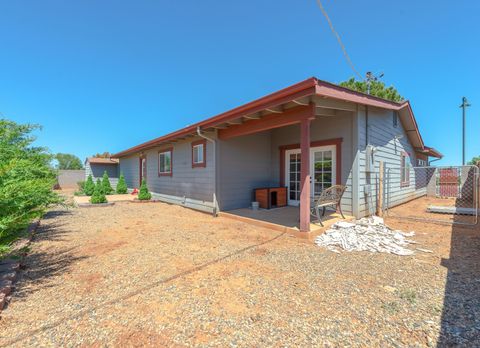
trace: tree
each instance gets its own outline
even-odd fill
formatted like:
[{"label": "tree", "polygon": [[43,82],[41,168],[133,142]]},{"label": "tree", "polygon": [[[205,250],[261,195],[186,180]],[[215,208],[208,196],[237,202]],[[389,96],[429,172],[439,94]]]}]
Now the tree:
[{"label": "tree", "polygon": [[90,203],[94,204],[107,203],[107,199],[103,191],[103,186],[101,181],[99,180],[101,179],[97,179],[97,184],[96,182],[95,188],[93,194],[90,199]]},{"label": "tree", "polygon": [[145,178],[144,180],[143,178],[142,180],[138,196],[139,201],[140,200],[150,200],[151,198],[151,194],[148,190],[148,189]]},{"label": "tree", "polygon": [[113,188],[111,186],[107,172],[108,171],[104,171],[103,177],[102,180],[103,193],[109,195],[107,194],[111,194],[113,192]]},{"label": "tree", "polygon": [[480,156],[476,156],[472,158],[473,159],[466,164],[470,165],[477,165],[475,164],[480,163]]},{"label": "tree", "polygon": [[126,194],[128,191],[127,187],[123,173],[121,173],[120,176],[119,180],[116,187],[116,193],[119,194]]},{"label": "tree", "polygon": [[6,119],[0,119],[0,254],[8,248],[6,240],[11,240],[16,238],[21,230],[33,219],[41,216],[50,206],[64,202],[63,199],[52,190],[56,182],[57,173],[52,168],[50,164],[54,156],[48,153],[45,148],[31,146],[35,139],[31,134],[34,130],[40,129],[39,125],[25,124],[19,124]]},{"label": "tree", "polygon": [[62,153],[57,153],[55,157],[55,158],[58,162],[58,169],[63,170],[76,170],[83,169],[83,164],[81,160],[76,156],[72,154]]},{"label": "tree", "polygon": [[110,158],[111,156],[111,154],[110,153],[106,151],[106,152],[101,153],[97,153],[91,157],[98,158]]},{"label": "tree", "polygon": [[[386,87],[384,83],[380,81],[370,81],[370,93],[371,95],[396,102],[403,102],[405,99],[398,92],[394,86]],[[367,93],[368,86],[366,81],[359,81],[352,77],[349,80],[341,82],[339,85],[358,92]]]},{"label": "tree", "polygon": [[95,185],[93,181],[92,175],[90,174],[87,179],[84,186],[84,192],[87,196],[91,196],[93,194],[95,187]]}]

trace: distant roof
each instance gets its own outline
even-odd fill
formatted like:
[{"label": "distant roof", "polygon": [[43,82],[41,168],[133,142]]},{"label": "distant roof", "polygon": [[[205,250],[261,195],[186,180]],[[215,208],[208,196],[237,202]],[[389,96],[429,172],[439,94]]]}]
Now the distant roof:
[{"label": "distant roof", "polygon": [[98,164],[118,164],[119,162],[119,160],[115,158],[104,158],[94,157],[90,157],[86,159],[86,162]]},{"label": "distant roof", "polygon": [[410,103],[407,101],[398,103],[363,93],[359,92],[312,77],[308,79],[243,105],[202,121],[168,134],[143,143],[120,152],[113,155],[115,157],[122,157],[140,151],[193,135],[197,134],[197,129],[206,130],[217,128],[227,128],[236,123],[233,121],[255,115],[260,118],[267,113],[274,112],[273,108],[293,102],[299,103],[299,100],[317,97],[334,99],[392,110],[398,111],[401,119],[406,123],[407,131],[413,142],[416,151],[424,153],[434,157],[439,157],[443,156],[439,152],[432,148],[426,147],[420,134]]}]

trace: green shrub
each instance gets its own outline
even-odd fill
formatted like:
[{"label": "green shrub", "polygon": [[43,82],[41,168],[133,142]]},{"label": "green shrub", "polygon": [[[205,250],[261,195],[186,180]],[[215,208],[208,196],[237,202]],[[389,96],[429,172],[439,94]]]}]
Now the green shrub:
[{"label": "green shrub", "polygon": [[53,158],[44,148],[31,146],[35,139],[30,133],[40,127],[29,124],[18,124],[10,120],[0,119],[0,255],[8,249],[11,241],[15,240],[28,224],[35,218],[41,217],[46,210],[53,205],[62,203],[63,199],[52,190],[56,182],[57,174],[51,165]]},{"label": "green shrub", "polygon": [[94,185],[93,179],[91,175],[92,174],[90,174],[87,179],[84,186],[84,191],[87,196],[92,196],[93,193],[95,188],[95,183]]},{"label": "green shrub", "polygon": [[95,186],[94,191],[90,199],[90,203],[94,204],[107,203],[107,199],[103,191],[104,190],[102,182],[101,183],[100,179],[97,179],[97,182]]},{"label": "green shrub", "polygon": [[126,194],[128,191],[127,187],[123,173],[121,173],[120,176],[119,180],[117,184],[116,191],[117,194]]},{"label": "green shrub", "polygon": [[148,190],[148,189],[145,178],[144,180],[143,178],[142,180],[138,196],[139,201],[140,200],[150,200],[151,198],[151,194]]},{"label": "green shrub", "polygon": [[103,193],[107,195],[112,193],[113,192],[113,188],[111,186],[107,172],[108,171],[104,171],[104,172],[102,180]]}]

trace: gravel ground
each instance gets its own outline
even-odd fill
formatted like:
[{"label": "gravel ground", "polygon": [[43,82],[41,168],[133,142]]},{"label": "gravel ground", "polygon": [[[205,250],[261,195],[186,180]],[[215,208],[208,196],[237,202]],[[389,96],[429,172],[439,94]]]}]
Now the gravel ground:
[{"label": "gravel ground", "polygon": [[387,220],[391,227],[417,231],[415,239],[421,248],[430,249],[433,253],[420,252],[408,257],[361,252],[337,254],[290,236],[223,218],[219,218],[164,203],[138,204],[123,202],[110,207],[57,211],[49,213],[41,223],[11,303],[1,314],[0,339],[1,346],[195,346],[349,346],[354,347],[479,345],[480,317],[478,290],[480,283],[480,239],[478,229],[458,229],[448,226]]}]

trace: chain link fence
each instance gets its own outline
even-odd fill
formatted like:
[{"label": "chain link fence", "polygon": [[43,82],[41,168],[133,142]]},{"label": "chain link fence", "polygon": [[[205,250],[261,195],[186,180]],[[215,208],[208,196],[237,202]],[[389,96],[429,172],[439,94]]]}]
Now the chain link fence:
[{"label": "chain link fence", "polygon": [[470,225],[475,225],[478,221],[479,189],[479,168],[475,166],[424,167],[410,167],[399,167],[387,168],[384,179],[384,210],[388,216],[435,222]]}]

